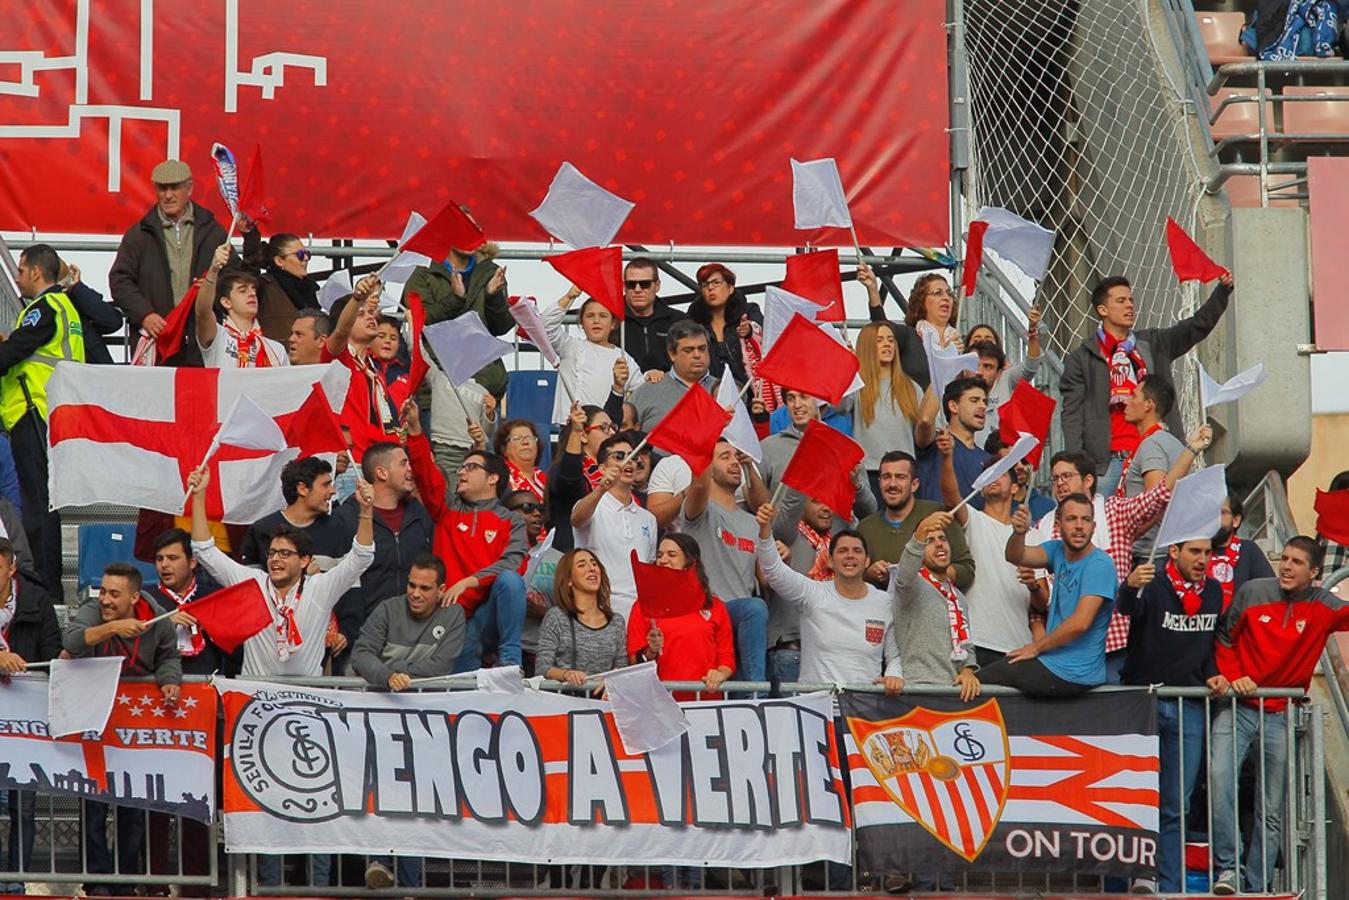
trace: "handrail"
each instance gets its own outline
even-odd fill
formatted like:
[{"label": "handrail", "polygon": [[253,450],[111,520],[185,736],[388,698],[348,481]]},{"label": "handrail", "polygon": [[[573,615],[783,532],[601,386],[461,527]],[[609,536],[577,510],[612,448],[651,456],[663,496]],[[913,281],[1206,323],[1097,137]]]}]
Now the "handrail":
[{"label": "handrail", "polygon": [[1209,81],[1206,89],[1210,96],[1215,95],[1233,76],[1255,75],[1272,72],[1291,74],[1320,73],[1349,74],[1349,61],[1341,59],[1308,60],[1262,61],[1254,60],[1229,63],[1220,66]]}]

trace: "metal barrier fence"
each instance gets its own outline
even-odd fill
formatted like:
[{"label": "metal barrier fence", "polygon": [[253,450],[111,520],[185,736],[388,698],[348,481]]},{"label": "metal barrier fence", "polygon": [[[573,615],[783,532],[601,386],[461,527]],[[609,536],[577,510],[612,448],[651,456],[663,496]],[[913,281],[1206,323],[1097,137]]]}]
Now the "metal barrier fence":
[{"label": "metal barrier fence", "polygon": [[[127,894],[139,887],[150,893],[180,884],[180,894],[371,896],[425,896],[620,895],[678,893],[785,895],[812,893],[874,894],[882,891],[937,890],[1028,896],[1126,891],[1120,881],[1070,872],[1039,874],[1015,872],[877,874],[831,863],[756,869],[647,867],[638,860],[627,866],[559,866],[530,860],[529,848],[521,848],[521,862],[407,858],[385,860],[403,879],[377,890],[366,887],[367,857],[313,856],[293,858],[289,867],[279,858],[223,854],[218,824],[206,826],[172,816],[135,810],[111,810],[64,797],[37,797],[32,863],[0,869],[0,883],[57,883]],[[1190,816],[1180,820],[1183,841],[1206,841],[1224,822],[1233,823],[1239,848],[1266,838],[1267,853],[1248,862],[1248,873],[1276,890],[1326,900],[1323,708],[1312,702],[1291,703],[1286,714],[1212,697],[1202,688],[1156,688],[1159,704],[1173,704],[1178,758],[1194,753],[1204,769],[1190,798]],[[726,683],[724,690],[784,696],[834,688],[809,684]],[[366,691],[360,679],[277,679],[273,682]],[[1197,873],[1182,893],[1206,893],[1218,873],[1211,853],[1206,869]],[[92,865],[101,847],[88,825],[102,821],[110,838],[104,867]],[[909,696],[954,696],[953,689],[942,686],[906,686]],[[1262,785],[1273,809],[1253,821],[1255,786]],[[8,845],[16,814],[0,815],[0,849]],[[475,688],[474,680],[449,677],[431,690]],[[1265,689],[1256,694],[1262,700],[1303,697],[1300,691]],[[701,682],[666,682],[669,690],[700,691]],[[1177,778],[1173,803],[1183,808],[1183,782]],[[1016,695],[1011,689],[985,686],[985,695]],[[1252,745],[1244,768],[1238,758],[1243,743]],[[1094,691],[1102,694],[1141,689],[1105,687]],[[547,690],[576,690],[557,683],[544,683]],[[855,690],[879,691],[868,684]],[[1231,722],[1239,722],[1233,741]]]}]

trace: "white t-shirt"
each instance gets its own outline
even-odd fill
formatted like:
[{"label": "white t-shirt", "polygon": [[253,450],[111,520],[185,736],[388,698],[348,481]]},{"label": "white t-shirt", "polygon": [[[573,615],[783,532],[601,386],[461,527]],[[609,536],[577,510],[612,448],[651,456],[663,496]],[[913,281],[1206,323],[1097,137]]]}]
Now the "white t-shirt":
[{"label": "white t-shirt", "polygon": [[[224,369],[240,368],[238,361],[238,339],[222,325],[218,325],[215,337],[209,346],[203,346],[197,341],[202,354],[204,367]],[[290,365],[286,349],[278,342],[262,336],[260,344],[255,344],[247,367],[255,367],[257,363],[257,353],[266,352],[271,367]]]},{"label": "white t-shirt", "polygon": [[632,500],[625,506],[610,492],[605,493],[587,525],[573,528],[574,546],[592,550],[603,565],[608,575],[611,591],[610,599],[613,611],[628,619],[636,600],[635,578],[632,571],[630,553],[636,549],[640,561],[654,563],[658,542],[658,528],[655,516]]},{"label": "white t-shirt", "polygon": [[1005,561],[1006,544],[1012,533],[1012,526],[998,521],[979,510],[966,506],[968,516],[965,527],[965,535],[977,574],[973,584],[965,593],[969,611],[972,641],[978,647],[1005,653],[1023,646],[1032,640],[1028,621],[1029,591],[1018,579],[1016,567]]}]

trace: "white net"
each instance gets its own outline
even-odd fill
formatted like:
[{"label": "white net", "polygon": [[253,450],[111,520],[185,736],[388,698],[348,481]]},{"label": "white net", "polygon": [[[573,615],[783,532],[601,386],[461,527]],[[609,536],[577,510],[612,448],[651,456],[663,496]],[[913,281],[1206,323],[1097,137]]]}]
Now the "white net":
[{"label": "white net", "polygon": [[[1202,187],[1182,98],[1164,69],[1153,37],[1165,24],[1151,21],[1148,0],[963,0],[963,16],[971,125],[971,160],[963,198],[967,222],[982,205],[1002,207],[1057,231],[1055,251],[1037,298],[1046,311],[1048,348],[1061,355],[1077,346],[1097,325],[1088,300],[1091,287],[1103,277],[1122,273],[1132,281],[1142,326],[1172,323],[1195,306],[1197,290],[1177,288],[1162,230],[1168,215],[1193,232]],[[1177,389],[1187,423],[1197,414],[1192,361],[1176,364]]]}]

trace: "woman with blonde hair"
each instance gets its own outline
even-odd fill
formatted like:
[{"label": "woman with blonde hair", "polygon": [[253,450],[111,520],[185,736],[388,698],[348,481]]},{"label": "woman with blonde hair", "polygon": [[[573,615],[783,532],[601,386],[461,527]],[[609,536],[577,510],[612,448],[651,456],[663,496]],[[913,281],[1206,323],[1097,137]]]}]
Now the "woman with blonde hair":
[{"label": "woman with blonde hair", "polygon": [[918,278],[910,294],[905,323],[914,328],[925,342],[932,340],[938,348],[954,347],[963,350],[960,334],[955,326],[958,320],[958,299],[944,275],[930,272]]},{"label": "woman with blonde hair", "polygon": [[886,322],[872,322],[861,329],[857,338],[856,353],[864,386],[855,398],[853,417],[853,437],[865,452],[863,462],[875,486],[881,457],[891,450],[901,450],[913,455],[915,451],[914,428],[918,420],[922,391],[901,367],[898,339],[893,326]]},{"label": "woman with blonde hair", "polygon": [[611,609],[609,577],[599,559],[590,549],[578,548],[566,552],[557,564],[554,585],[554,606],[547,611],[540,625],[535,670],[550,679],[576,686],[582,686],[589,677],[627,665],[627,640],[625,619]]}]

